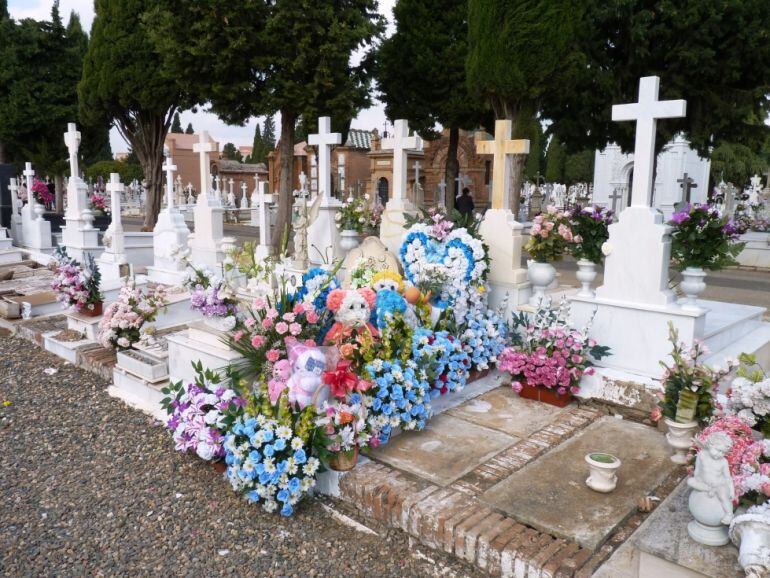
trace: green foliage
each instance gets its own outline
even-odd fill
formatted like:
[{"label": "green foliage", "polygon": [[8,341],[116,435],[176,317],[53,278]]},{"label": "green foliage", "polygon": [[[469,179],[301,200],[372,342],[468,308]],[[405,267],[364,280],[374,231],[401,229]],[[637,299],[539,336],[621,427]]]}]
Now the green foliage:
[{"label": "green foliage", "polygon": [[183,129],[182,129],[180,116],[177,111],[174,115],[172,124],[169,132],[178,134],[183,133]]},{"label": "green foliage", "polygon": [[577,183],[588,183],[593,181],[594,165],[594,150],[586,150],[566,155],[564,166],[564,182],[569,185]]},{"label": "green foliage", "polygon": [[224,145],[222,152],[222,156],[224,159],[237,161],[242,162],[243,158],[240,152],[233,143],[229,142]]},{"label": "green foliage", "polygon": [[711,169],[712,181],[717,182],[722,180],[739,185],[746,184],[754,174],[761,174],[767,165],[759,155],[746,145],[739,143],[722,142],[713,149],[711,157]]},{"label": "green foliage", "polygon": [[195,132],[194,130],[191,122],[188,122],[188,124],[185,130],[185,134],[195,134]]},{"label": "green foliage", "polygon": [[264,122],[264,126],[262,136],[267,152],[268,153],[275,149],[276,142],[275,125],[274,120],[272,114],[268,114]]},{"label": "green foliage", "polygon": [[257,122],[256,125],[254,138],[252,146],[252,152],[248,159],[248,162],[253,163],[267,163],[267,156],[270,150],[268,147],[262,134],[259,122]]},{"label": "green foliage", "polygon": [[738,360],[741,364],[736,371],[736,376],[745,378],[754,383],[760,382],[767,378],[767,375],[761,366],[757,362],[757,357],[753,354],[748,354],[744,352],[739,355]]},{"label": "green foliage", "polygon": [[576,260],[584,259],[599,265],[603,260],[602,246],[609,238],[609,226],[612,222],[612,212],[596,206],[586,211],[580,205],[576,205],[570,213],[570,226],[572,230],[573,240],[570,250]]},{"label": "green foliage", "polygon": [[661,77],[661,99],[686,98],[687,118],[660,121],[656,144],[659,151],[677,132],[682,131],[701,155],[708,156],[711,148],[722,142],[740,143],[758,151],[770,130],[764,123],[770,104],[766,97],[770,90],[770,13],[764,0],[587,0],[584,11],[575,12],[575,34],[573,41],[587,63],[576,75],[571,90],[550,91],[541,100],[543,115],[554,122],[551,128],[571,149],[601,148],[608,142],[616,142],[625,150],[630,150],[634,141],[634,122],[611,122],[611,104],[637,102],[639,78],[653,74]]},{"label": "green foliage", "polygon": [[100,176],[106,181],[108,181],[111,173],[118,173],[122,183],[129,183],[134,180],[141,181],[143,177],[143,173],[141,167],[138,163],[131,163],[126,160],[119,161],[117,160],[106,160],[97,162],[85,168],[84,173],[85,177],[95,180]]},{"label": "green foliage", "polygon": [[523,175],[525,179],[534,180],[539,173],[540,175],[545,165],[545,137],[542,126],[538,118],[533,117],[523,121],[522,136],[530,141],[530,153],[528,153]]},{"label": "green foliage", "polygon": [[544,175],[547,182],[552,183],[564,183],[566,157],[566,153],[563,146],[554,134],[549,144],[546,155],[546,166]]},{"label": "green foliage", "polygon": [[701,205],[693,205],[680,212],[675,213],[669,223],[673,229],[671,235],[671,260],[675,268],[681,271],[689,267],[698,267],[708,270],[715,271],[738,264],[735,259],[746,243],[736,242],[738,235],[728,216],[719,214],[717,209]]}]

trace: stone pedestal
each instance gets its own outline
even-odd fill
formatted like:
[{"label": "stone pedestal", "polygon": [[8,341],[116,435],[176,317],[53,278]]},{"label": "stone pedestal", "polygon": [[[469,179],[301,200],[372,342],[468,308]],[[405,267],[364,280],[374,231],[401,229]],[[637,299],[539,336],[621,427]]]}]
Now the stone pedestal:
[{"label": "stone pedestal", "polygon": [[508,297],[508,313],[518,305],[526,303],[531,295],[531,286],[527,278],[527,270],[521,266],[521,258],[524,239],[523,234],[523,225],[517,222],[509,209],[489,209],[485,214],[479,230],[480,234],[489,248],[488,253],[490,260],[490,270],[488,279],[491,287],[490,300],[490,306],[495,309]]},{"label": "stone pedestal", "polygon": [[342,254],[339,243],[340,239],[340,233],[335,220],[335,216],[342,206],[341,202],[332,197],[325,196],[321,199],[317,218],[308,226],[308,254],[309,260],[312,264],[319,265],[332,263],[335,258],[339,258]]},{"label": "stone pedestal", "polygon": [[[69,201],[65,218],[66,225],[62,229],[62,243],[66,248],[69,255],[80,262],[84,262],[85,255],[89,253],[96,258],[101,254],[103,248],[99,243],[99,230],[93,227],[93,215],[87,208],[78,213],[77,208],[78,204]],[[85,205],[85,198],[87,190],[86,184],[77,176],[69,179],[67,194],[68,198],[74,196],[83,198],[81,205]]]},{"label": "stone pedestal", "polygon": [[186,267],[177,256],[173,254],[177,248],[187,248],[190,233],[182,214],[175,210],[166,210],[161,212],[153,232],[153,242],[154,264],[147,268],[149,281],[171,286],[180,286],[184,278]]},{"label": "stone pedestal", "polygon": [[203,367],[213,370],[223,369],[229,365],[244,360],[242,356],[230,349],[228,345],[222,341],[226,333],[218,331],[200,321],[191,324],[187,330],[172,334],[167,337],[169,358],[169,377],[171,382],[183,381],[187,383],[195,381],[195,373],[191,364],[201,361]]},{"label": "stone pedestal", "polygon": [[225,257],[225,253],[223,245],[230,240],[224,236],[224,227],[223,220],[224,210],[219,200],[205,197],[200,197],[194,210],[195,232],[189,235],[189,247],[191,251],[191,259],[193,263],[206,265],[212,268],[220,267]]},{"label": "stone pedestal", "polygon": [[417,210],[412,203],[408,199],[400,198],[393,198],[388,201],[383,212],[381,221],[379,238],[391,253],[398,255],[406,230],[406,225],[405,214],[416,214]]},{"label": "stone pedestal", "polygon": [[53,247],[51,232],[51,223],[42,217],[42,206],[38,205],[33,202],[26,205],[22,209],[22,227],[25,246],[31,249],[45,253],[52,253]]},{"label": "stone pedestal", "polygon": [[13,247],[13,239],[8,236],[8,232],[6,228],[0,226],[0,264],[14,263],[22,260],[22,256],[21,251],[17,248]]},{"label": "stone pedestal", "polygon": [[65,315],[67,319],[67,325],[69,330],[76,331],[84,335],[86,339],[97,342],[99,333],[99,324],[103,316],[91,317],[79,313],[73,312],[67,312]]},{"label": "stone pedestal", "polygon": [[167,380],[154,383],[141,378],[124,369],[118,365],[113,368],[113,384],[107,388],[107,392],[110,396],[120,399],[131,407],[139,410],[165,423],[168,417],[161,407],[160,403],[166,396],[160,390],[168,384]]}]

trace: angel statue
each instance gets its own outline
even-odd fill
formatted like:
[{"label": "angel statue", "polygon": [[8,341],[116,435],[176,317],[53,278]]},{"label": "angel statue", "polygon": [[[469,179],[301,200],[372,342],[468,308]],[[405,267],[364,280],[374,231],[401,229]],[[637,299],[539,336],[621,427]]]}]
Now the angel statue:
[{"label": "angel statue", "polygon": [[306,191],[300,190],[296,190],[293,195],[298,199],[294,206],[294,213],[292,221],[292,226],[294,230],[294,254],[292,262],[295,268],[304,270],[307,266],[308,256],[308,229],[317,218],[320,210],[320,205],[321,195],[316,195],[311,206],[307,205],[307,195]]}]

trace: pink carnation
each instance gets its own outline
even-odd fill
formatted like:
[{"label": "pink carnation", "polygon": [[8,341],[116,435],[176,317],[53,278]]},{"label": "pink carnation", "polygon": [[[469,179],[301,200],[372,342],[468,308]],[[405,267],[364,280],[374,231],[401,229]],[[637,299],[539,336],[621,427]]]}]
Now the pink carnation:
[{"label": "pink carnation", "polygon": [[273,323],[272,319],[268,317],[268,318],[263,319],[262,324],[263,329],[268,329],[272,328],[273,324]]},{"label": "pink carnation", "polygon": [[276,349],[272,349],[267,352],[266,357],[268,361],[273,362],[277,362],[280,357],[280,351]]},{"label": "pink carnation", "polygon": [[293,335],[295,336],[300,334],[302,330],[302,329],[301,325],[297,323],[291,323],[289,326],[289,332]]},{"label": "pink carnation", "polygon": [[286,333],[289,329],[289,328],[288,324],[282,321],[281,322],[276,323],[275,328],[278,334],[282,335]]},{"label": "pink carnation", "polygon": [[260,348],[264,345],[265,341],[265,337],[261,335],[257,335],[251,338],[251,345],[255,348],[259,349]]}]

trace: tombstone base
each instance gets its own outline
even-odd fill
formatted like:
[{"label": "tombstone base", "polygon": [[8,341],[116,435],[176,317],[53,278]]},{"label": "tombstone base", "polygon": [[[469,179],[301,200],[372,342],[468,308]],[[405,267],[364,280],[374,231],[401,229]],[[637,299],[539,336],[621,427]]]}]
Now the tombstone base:
[{"label": "tombstone base", "polygon": [[308,238],[308,253],[309,261],[315,265],[321,265],[331,263],[342,253],[340,246],[340,232],[334,217],[342,206],[340,202],[333,198],[326,197],[322,199],[317,218],[308,228],[307,232]]},{"label": "tombstone base", "polygon": [[99,230],[92,227],[89,221],[73,219],[66,219],[66,225],[61,228],[61,244],[65,246],[69,256],[83,263],[86,254],[91,254],[95,259],[99,257],[105,248],[99,242]]},{"label": "tombstone base", "polygon": [[4,264],[15,263],[22,261],[22,253],[20,249],[11,247],[12,248],[4,249],[0,250],[0,264]]},{"label": "tombstone base", "polygon": [[185,270],[170,269],[154,266],[149,266],[147,269],[148,280],[151,282],[173,287],[181,287],[185,277]]},{"label": "tombstone base", "polygon": [[99,332],[99,324],[103,316],[91,317],[75,312],[68,312],[64,314],[67,318],[67,326],[69,330],[76,331],[84,335],[86,339],[93,341],[97,341]]},{"label": "tombstone base", "polygon": [[134,375],[117,366],[113,370],[113,384],[107,388],[107,393],[111,396],[122,400],[128,405],[145,413],[165,423],[168,416],[159,404],[165,396],[160,390],[167,385],[167,382],[152,383]]},{"label": "tombstone base", "polygon": [[490,260],[489,282],[492,288],[492,300],[498,304],[508,292],[510,305],[515,306],[527,302],[531,293],[531,286],[527,277],[527,271],[521,265],[521,258],[524,239],[523,234],[523,225],[517,222],[510,210],[502,209],[488,209],[478,230],[488,247],[488,253]]},{"label": "tombstone base", "polygon": [[[218,370],[243,360],[242,356],[229,348],[218,340],[218,335],[201,323],[192,331],[186,330],[167,336],[170,380],[174,382],[182,380],[186,383],[194,383],[195,375],[192,364],[200,361],[205,369]],[[201,341],[201,335],[205,332],[210,333],[209,337]]]}]

